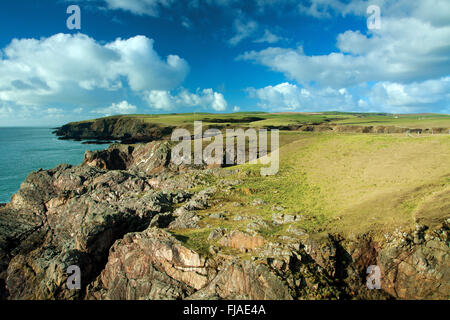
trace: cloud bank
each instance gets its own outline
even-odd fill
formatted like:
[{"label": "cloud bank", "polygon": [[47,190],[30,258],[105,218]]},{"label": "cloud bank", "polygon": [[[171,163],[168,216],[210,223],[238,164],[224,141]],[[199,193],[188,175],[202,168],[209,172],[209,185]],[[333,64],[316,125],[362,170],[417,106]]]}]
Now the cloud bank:
[{"label": "cloud bank", "polygon": [[137,107],[128,103],[129,102],[125,101],[125,100],[119,103],[114,103],[110,106],[106,108],[93,110],[92,113],[103,114],[101,115],[108,116],[118,114],[131,114],[136,113],[137,109]]},{"label": "cloud bank", "polygon": [[349,89],[345,88],[336,89],[331,87],[303,87],[287,82],[272,86],[257,89],[248,87],[247,91],[250,97],[258,99],[258,105],[262,108],[269,110],[284,111],[346,111],[369,112],[408,113],[415,113],[424,111],[450,113],[450,77],[444,77],[440,79],[402,84],[391,82],[379,82],[371,87],[363,85]]},{"label": "cloud bank", "polygon": [[149,106],[149,107],[157,110],[170,111],[185,107],[192,108],[199,107],[207,111],[225,111],[227,107],[227,103],[222,93],[215,92],[211,89],[204,89],[202,90],[198,89],[196,93],[191,93],[185,89],[182,89],[179,93],[172,95],[170,91],[154,90],[147,93],[146,100]]},{"label": "cloud bank", "polygon": [[44,105],[50,103],[76,103],[82,97],[90,98],[89,92],[106,91],[117,91],[126,86],[132,91],[137,92],[152,90],[170,90],[181,84],[188,72],[189,68],[186,61],[175,55],[169,55],[166,59],[162,59],[153,49],[153,40],[143,36],[138,36],[127,39],[118,39],[110,43],[102,44],[83,34],[57,34],[48,38],[38,39],[15,39],[3,50],[0,60],[0,101],[11,102],[20,105]]},{"label": "cloud bank", "polygon": [[[309,15],[319,19],[326,19],[338,16],[354,15],[366,18],[366,10],[369,5],[375,4],[381,7],[381,29],[360,31],[348,30],[339,34],[336,39],[337,51],[321,55],[308,55],[302,46],[294,48],[271,47],[257,51],[248,51],[238,56],[237,60],[246,61],[265,66],[276,72],[282,73],[287,80],[297,82],[293,84],[287,82],[258,89],[249,88],[248,93],[260,100],[258,105],[267,107],[271,104],[282,109],[291,110],[338,109],[342,106],[347,109],[367,111],[408,112],[422,112],[426,111],[449,112],[450,106],[450,88],[448,84],[450,72],[450,2],[443,0],[405,1],[353,1],[345,2],[337,0],[311,0],[298,6],[299,13]],[[340,93],[347,92],[350,96]]]}]

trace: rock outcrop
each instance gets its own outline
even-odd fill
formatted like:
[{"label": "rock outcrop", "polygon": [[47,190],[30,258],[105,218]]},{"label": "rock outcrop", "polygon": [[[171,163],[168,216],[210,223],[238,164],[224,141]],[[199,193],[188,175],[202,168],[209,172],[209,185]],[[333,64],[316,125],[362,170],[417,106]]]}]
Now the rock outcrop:
[{"label": "rock outcrop", "polygon": [[160,126],[156,124],[148,123],[136,118],[122,117],[107,117],[83,122],[69,123],[55,130],[54,133],[62,139],[85,140],[100,140],[104,141],[113,140],[119,140],[123,143],[128,143],[147,142],[161,140],[170,136],[174,128],[169,126]]},{"label": "rock outcrop", "polygon": [[[433,229],[418,225],[415,230],[387,235],[383,241],[375,241],[368,235],[362,235],[354,239],[345,239],[338,235],[331,235],[321,240],[315,240],[293,224],[285,227],[289,235],[280,237],[279,241],[268,240],[258,233],[259,228],[279,227],[300,221],[303,217],[274,213],[271,222],[255,216],[245,232],[237,227],[243,223],[245,214],[235,216],[236,228],[219,228],[205,232],[206,250],[191,247],[185,237],[176,235],[177,230],[200,230],[206,226],[200,211],[211,207],[215,195],[224,183],[211,184],[212,176],[224,177],[223,169],[180,168],[171,164],[169,142],[157,141],[137,146],[112,145],[108,150],[86,153],[84,163],[79,166],[61,165],[51,170],[41,170],[30,174],[8,204],[0,207],[0,299],[335,299],[339,298],[374,299],[448,299],[450,291],[448,221]],[[369,290],[366,285],[367,268],[372,265],[380,266],[382,290]],[[81,291],[67,288],[68,268],[75,265],[81,269]],[[219,220],[225,215],[216,215]]]},{"label": "rock outcrop", "polygon": [[240,231],[234,231],[229,234],[224,236],[219,242],[220,245],[229,247],[237,249],[245,252],[253,250],[260,247],[264,245],[264,238],[259,235],[250,235]]},{"label": "rock outcrop", "polygon": [[202,288],[207,284],[209,269],[204,258],[197,253],[185,247],[168,233],[156,228],[149,228],[143,232],[127,234],[123,239],[117,241],[110,250],[108,261],[105,267],[89,292],[88,298],[96,299],[182,299],[192,294],[197,290]]},{"label": "rock outcrop", "polygon": [[[169,126],[163,126],[159,124],[144,121],[138,117],[120,116],[114,116],[86,121],[69,123],[57,129],[53,132],[61,139],[84,140],[90,141],[90,143],[110,141],[120,141],[125,144],[148,142],[162,140],[169,140],[173,131],[177,127]],[[331,131],[336,132],[369,133],[412,133],[419,134],[423,133],[434,134],[448,134],[450,128],[406,128],[394,126],[385,126],[377,125],[373,126],[361,125],[345,125],[324,121],[326,122],[311,124],[301,124],[285,126],[267,126],[268,129],[293,130],[323,132]],[[222,121],[217,119],[212,127],[217,128],[223,127]],[[241,124],[259,118],[253,118],[249,117],[238,120]],[[233,122],[232,119],[226,119],[226,122]],[[207,121],[212,122],[212,118]],[[209,127],[205,125],[205,130]]]}]

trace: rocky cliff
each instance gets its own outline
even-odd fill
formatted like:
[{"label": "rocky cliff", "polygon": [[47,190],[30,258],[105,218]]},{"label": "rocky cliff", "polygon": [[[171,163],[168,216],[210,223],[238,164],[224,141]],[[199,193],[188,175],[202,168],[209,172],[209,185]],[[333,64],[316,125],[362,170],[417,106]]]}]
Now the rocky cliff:
[{"label": "rocky cliff", "polygon": [[[117,117],[108,117],[87,121],[70,123],[56,129],[53,133],[57,135],[60,139],[87,140],[93,143],[97,141],[121,141],[122,143],[129,144],[141,142],[149,142],[159,140],[169,140],[173,131],[177,127],[173,126],[164,126],[154,123],[146,122],[139,118]],[[313,124],[302,124],[286,126],[267,126],[268,129],[293,130],[303,131],[326,132],[371,133],[416,133],[414,134],[428,133],[441,134],[449,132],[450,128],[441,128],[413,129],[394,126],[378,126],[346,125],[339,125],[334,123],[325,122]],[[214,127],[221,127],[220,122],[216,122]],[[252,120],[251,118],[245,118],[240,121],[247,121]],[[234,125],[229,125],[230,129]]]},{"label": "rocky cliff", "polygon": [[133,118],[111,117],[109,118],[104,118],[83,122],[70,123],[56,129],[53,133],[60,137],[62,139],[85,140],[100,140],[104,141],[119,140],[125,143],[148,142],[162,139],[170,136],[174,127],[166,126],[161,126]]},{"label": "rocky cliff", "polygon": [[[334,299],[448,299],[450,290],[449,245],[448,239],[449,221],[443,221],[441,225],[430,228],[418,224],[414,230],[386,235],[384,241],[375,241],[368,235],[361,235],[349,240],[334,234],[319,241],[301,232],[272,241],[267,240],[262,233],[229,229],[214,229],[200,247],[193,246],[175,231],[199,228],[202,217],[198,212],[215,203],[214,195],[225,188],[223,183],[230,171],[197,167],[177,167],[170,163],[170,150],[168,142],[152,142],[136,146],[113,145],[108,150],[86,153],[84,163],[78,166],[61,165],[53,169],[31,173],[8,204],[0,207],[0,295],[2,299]],[[368,290],[366,284],[367,268],[371,265],[379,265],[382,276],[382,290]],[[79,266],[81,272],[81,290],[69,290],[66,283],[69,276],[67,269],[72,265]],[[276,215],[273,221],[257,221],[269,225],[291,222]]]}]

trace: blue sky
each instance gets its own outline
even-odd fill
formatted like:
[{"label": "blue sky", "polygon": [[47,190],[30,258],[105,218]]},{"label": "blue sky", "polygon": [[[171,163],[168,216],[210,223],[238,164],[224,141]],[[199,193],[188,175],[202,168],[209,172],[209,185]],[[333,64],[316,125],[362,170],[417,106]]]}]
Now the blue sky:
[{"label": "blue sky", "polygon": [[[58,125],[66,122],[115,114],[132,113],[268,111],[322,111],[329,110],[400,113],[427,112],[450,113],[450,2],[446,0],[399,1],[313,0],[298,1],[290,0],[80,0],[76,1],[24,0],[4,1],[0,3],[0,125]],[[75,4],[81,8],[81,30],[68,30],[66,7]],[[379,28],[369,29],[367,8],[374,4],[380,9]]]}]

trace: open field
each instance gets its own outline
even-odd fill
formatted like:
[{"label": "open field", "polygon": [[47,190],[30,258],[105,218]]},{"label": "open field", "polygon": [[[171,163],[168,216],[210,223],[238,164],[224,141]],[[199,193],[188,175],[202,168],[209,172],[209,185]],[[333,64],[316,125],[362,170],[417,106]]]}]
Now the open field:
[{"label": "open field", "polygon": [[[216,196],[221,206],[208,209],[203,212],[205,229],[197,230],[190,236],[196,239],[194,243],[200,244],[199,236],[206,235],[215,227],[240,228],[244,231],[254,217],[260,217],[270,225],[275,206],[280,206],[284,208],[281,212],[287,215],[300,215],[304,218],[294,224],[309,233],[318,236],[329,233],[339,233],[346,236],[369,233],[376,239],[398,228],[412,229],[416,222],[431,226],[450,216],[450,135],[431,135],[419,137],[410,137],[398,134],[382,134],[378,135],[356,134],[282,132],[280,136],[280,171],[276,176],[261,177],[259,173],[260,166],[247,164],[229,168],[229,170],[240,169],[240,173],[234,175],[228,179],[240,179],[241,183],[233,188],[232,192],[225,192]],[[287,226],[278,226],[260,230],[265,237],[277,239],[287,233]],[[211,212],[223,212],[228,219],[225,221],[207,218]],[[256,199],[262,199],[266,204],[255,206],[251,204]],[[235,216],[241,216],[245,218],[235,222]],[[189,236],[189,231],[182,231],[183,236]],[[236,202],[244,205],[235,206]]]},{"label": "open field", "polygon": [[[31,173],[8,204],[0,206],[0,252],[1,259],[0,288],[14,299],[250,299],[448,299],[449,285],[448,236],[450,221],[450,134],[445,130],[415,129],[377,126],[361,127],[354,122],[392,121],[399,125],[421,120],[380,115],[336,114],[248,114],[208,115],[127,116],[62,127],[61,132],[73,137],[96,139],[122,138],[122,143],[111,144],[107,150],[87,152],[81,166],[60,165],[55,168]],[[280,132],[266,131],[279,137],[279,168],[273,150],[264,164],[232,157],[225,168],[221,154],[216,164],[190,160],[182,164],[175,162],[178,142],[170,140],[173,130],[179,127],[190,128],[192,120],[204,120],[203,127],[228,128],[278,128]],[[55,266],[75,265],[88,272],[79,296],[73,296],[73,290],[63,291],[53,283],[65,284],[67,279]],[[182,148],[184,157],[195,149],[209,160],[211,151],[200,147],[221,141],[225,135],[208,136],[191,131],[182,136],[196,148]],[[380,290],[368,290],[367,271],[377,265],[382,276]],[[257,146],[237,137],[237,149],[251,153]],[[446,117],[430,116],[425,121],[446,123]],[[275,175],[266,175],[261,166],[275,167]],[[235,132],[254,137],[255,130]],[[332,121],[348,122],[342,125],[327,125]],[[217,143],[218,154],[224,145]],[[22,234],[32,234],[23,240]]]},{"label": "open field", "polygon": [[[229,192],[217,195],[221,208],[213,207],[205,211],[202,222],[206,230],[195,230],[196,241],[216,227],[239,227],[244,231],[252,217],[259,217],[271,225],[274,205],[283,207],[282,214],[302,215],[302,220],[295,224],[310,234],[318,235],[333,232],[349,235],[371,232],[376,237],[400,227],[412,227],[416,222],[432,225],[450,215],[450,135],[444,130],[434,135],[431,130],[422,135],[370,133],[308,132],[297,131],[295,125],[334,124],[338,126],[388,126],[415,129],[450,128],[450,115],[434,114],[412,114],[404,115],[330,112],[310,113],[279,113],[243,112],[230,114],[214,114],[202,113],[151,115],[128,115],[111,117],[103,119],[135,119],[161,127],[180,127],[192,130],[194,121],[203,121],[203,130],[209,127],[280,128],[280,169],[277,175],[265,177],[259,175],[260,166],[247,164],[228,168],[229,170],[240,169],[240,173],[231,177],[241,182]],[[277,237],[286,233],[285,227],[270,227],[260,231],[270,237]],[[208,218],[208,214],[217,211],[226,212],[226,222]],[[256,206],[250,205],[256,199],[261,199],[267,204]],[[233,220],[236,215],[248,217],[238,221]],[[189,231],[183,230],[182,237]],[[234,206],[239,202],[244,206]],[[210,144],[209,140],[202,145]]]},{"label": "open field", "polygon": [[[450,128],[450,115],[434,114],[413,114],[405,115],[327,112],[317,113],[280,113],[243,112],[230,114],[214,114],[202,113],[151,115],[129,115],[110,117],[103,119],[134,119],[160,127],[180,127],[192,130],[194,121],[203,121],[203,130],[209,127],[222,128],[280,128],[280,170],[276,176],[260,177],[260,166],[247,164],[228,168],[228,170],[240,169],[240,173],[228,178],[241,181],[239,185],[233,187],[231,192],[219,193],[217,197],[220,207],[212,207],[204,211],[202,223],[206,229],[191,231],[183,229],[179,235],[190,239],[188,233],[193,232],[194,243],[203,243],[200,239],[216,227],[240,228],[244,231],[253,218],[263,219],[269,227],[260,231],[268,237],[276,238],[287,233],[286,227],[281,226],[273,227],[272,218],[274,207],[283,206],[281,213],[288,215],[300,215],[302,219],[294,224],[309,234],[321,235],[334,232],[346,235],[369,233],[374,237],[382,237],[384,233],[399,228],[412,228],[416,222],[431,225],[450,215],[450,136],[445,129],[434,135],[432,129],[419,135],[401,133],[358,133],[352,129],[362,126],[384,126],[414,129]],[[298,126],[324,124],[353,128],[348,132],[305,132],[298,130]],[[208,218],[208,213],[225,212],[226,221]],[[256,199],[262,199],[266,204],[255,206],[250,204]],[[238,221],[233,220],[237,215],[246,217]],[[202,142],[204,147],[209,144],[210,140]]]},{"label": "open field", "polygon": [[[162,126],[173,126],[191,128],[194,121],[203,121],[204,125],[214,125],[220,127],[235,125],[254,127],[264,127],[269,126],[276,127],[326,123],[334,123],[342,125],[351,125],[372,126],[381,125],[414,128],[450,128],[450,115],[433,114],[401,115],[384,114],[354,113],[327,112],[319,113],[275,113],[253,112],[239,112],[241,113],[221,114],[199,113],[175,114],[147,115],[128,115],[107,117],[102,119],[112,119],[116,118],[127,119],[137,119],[145,122]],[[92,122],[97,119],[82,121],[85,123]]]},{"label": "open field", "polygon": [[446,115],[432,114],[411,114],[407,115],[376,116],[369,115],[361,117],[345,119],[336,121],[337,124],[366,125],[379,125],[394,126],[410,128],[417,128],[421,129],[430,128],[448,128],[450,116]]}]

